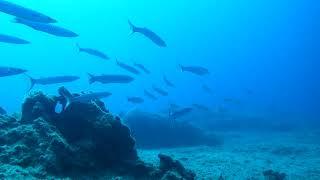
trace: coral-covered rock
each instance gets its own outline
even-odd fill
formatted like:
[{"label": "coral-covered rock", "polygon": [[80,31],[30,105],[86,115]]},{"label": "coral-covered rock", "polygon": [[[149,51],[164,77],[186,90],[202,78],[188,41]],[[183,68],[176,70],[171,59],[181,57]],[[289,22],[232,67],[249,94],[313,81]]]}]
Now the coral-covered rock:
[{"label": "coral-covered rock", "polygon": [[29,170],[29,175],[36,177],[45,177],[49,173],[53,173],[59,171],[60,168],[57,162],[56,154],[59,154],[63,148],[56,148],[52,142],[59,142],[66,149],[71,153],[72,150],[64,139],[54,126],[50,125],[47,121],[42,118],[38,118],[29,123],[9,117],[5,118],[1,118],[0,125],[1,129],[0,136],[0,161],[2,164],[6,164],[11,167],[28,168]]},{"label": "coral-covered rock", "polygon": [[[74,103],[63,112],[57,116],[56,123],[57,128],[70,144],[82,150],[85,155],[81,159],[85,166],[93,162],[97,165],[107,167],[113,166],[117,163],[121,163],[122,161],[137,160],[137,154],[135,148],[135,140],[131,137],[129,127],[124,126],[119,119],[117,119],[110,114],[103,111],[94,103],[85,104],[81,103]],[[85,160],[86,157],[87,163]]]},{"label": "coral-covered rock", "polygon": [[55,113],[55,109],[56,101],[51,97],[46,96],[46,95],[39,91],[35,91],[37,92],[31,92],[28,97],[26,97],[24,102],[22,105],[22,115],[21,120],[24,121],[31,121],[40,117],[44,117],[47,119],[54,117]]},{"label": "coral-covered rock", "polygon": [[119,118],[112,116],[107,110],[102,102],[97,100],[89,103],[73,103],[58,115],[55,111],[55,106],[59,98],[53,97],[49,97],[40,92],[30,94],[26,99],[22,106],[22,115],[21,119],[7,116],[0,116],[0,164],[0,178],[34,178],[74,178],[105,177],[127,176],[137,179],[160,179],[167,176],[168,170],[174,172],[183,178],[186,170],[179,163],[175,162],[174,167],[170,167],[166,170],[156,168],[139,160],[137,154],[135,147],[135,141],[131,136],[129,128],[122,124]]}]

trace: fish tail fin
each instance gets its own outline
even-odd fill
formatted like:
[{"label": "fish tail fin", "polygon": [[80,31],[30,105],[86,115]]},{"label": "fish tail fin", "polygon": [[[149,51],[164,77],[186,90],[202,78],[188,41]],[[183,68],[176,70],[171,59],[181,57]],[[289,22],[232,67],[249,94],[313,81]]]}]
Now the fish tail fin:
[{"label": "fish tail fin", "polygon": [[31,90],[34,86],[36,84],[36,80],[27,74],[24,75],[27,76],[29,78],[30,82],[30,86],[28,90],[28,92],[31,91]]},{"label": "fish tail fin", "polygon": [[135,33],[136,31],[137,33],[137,29],[135,25],[129,20],[128,19],[128,23],[130,27],[131,31],[131,35]]},{"label": "fish tail fin", "polygon": [[178,64],[179,69],[180,67],[181,72],[184,72],[184,67],[180,64]]},{"label": "fish tail fin", "polygon": [[175,120],[177,119],[174,118],[172,108],[169,109],[169,114],[168,118],[170,125],[171,128],[174,128],[175,124]]},{"label": "fish tail fin", "polygon": [[16,23],[21,23],[22,21],[22,19],[17,17],[14,18],[14,20],[13,18],[11,22]]},{"label": "fish tail fin", "polygon": [[76,46],[79,52],[83,51],[82,50],[82,49],[79,44],[80,43],[76,43]]},{"label": "fish tail fin", "polygon": [[169,119],[172,119],[170,120],[174,119],[173,112],[173,107],[171,105],[169,109],[169,114],[168,115]]},{"label": "fish tail fin", "polygon": [[66,105],[65,105],[64,109],[67,109],[69,107],[73,100],[73,97],[71,93],[64,87],[60,87],[59,90],[58,89],[60,95],[64,97],[66,101]]},{"label": "fish tail fin", "polygon": [[87,73],[89,80],[89,84],[93,84],[95,82],[94,75],[89,73]]},{"label": "fish tail fin", "polygon": [[71,102],[72,102],[70,98],[66,98],[66,103],[64,109],[65,110],[70,106]]}]

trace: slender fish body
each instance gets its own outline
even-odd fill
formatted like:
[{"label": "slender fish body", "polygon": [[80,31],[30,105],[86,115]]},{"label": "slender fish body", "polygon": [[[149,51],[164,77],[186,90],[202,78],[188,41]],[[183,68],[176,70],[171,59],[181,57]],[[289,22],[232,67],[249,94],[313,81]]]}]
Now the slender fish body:
[{"label": "slender fish body", "polygon": [[30,90],[37,84],[43,85],[47,85],[56,84],[72,82],[80,79],[80,77],[76,76],[58,76],[50,77],[35,79],[27,75],[29,77],[31,84],[29,91]]},{"label": "slender fish body", "polygon": [[139,33],[143,35],[149,39],[154,43],[160,47],[166,47],[167,45],[165,41],[158,35],[154,32],[147,28],[143,28],[135,26],[131,21],[128,21],[130,27],[132,31],[132,33]]},{"label": "slender fish body", "polygon": [[163,96],[168,96],[168,92],[167,92],[164,90],[158,87],[154,86],[152,87],[154,91]]},{"label": "slender fish body", "polygon": [[190,113],[193,109],[194,108],[185,108],[175,111],[169,113],[170,118],[175,119],[180,118]]},{"label": "slender fish body", "polygon": [[210,74],[208,69],[204,68],[205,67],[195,66],[187,66],[179,65],[182,72],[188,72],[201,76],[205,75]]},{"label": "slender fish body", "polygon": [[75,33],[71,31],[61,27],[56,26],[52,24],[48,24],[44,23],[35,22],[20,18],[15,18],[15,23],[17,23],[25,25],[29,27],[38,31],[45,32],[45,33],[60,37],[76,37],[79,36]]},{"label": "slender fish body", "polygon": [[28,71],[23,69],[11,67],[0,66],[0,77],[3,77],[17,75],[22,74],[24,73]]},{"label": "slender fish body", "polygon": [[65,109],[68,108],[71,103],[78,102],[83,103],[87,103],[93,100],[99,99],[106,98],[112,95],[111,93],[107,92],[97,92],[86,94],[82,94],[78,96],[73,96],[66,88],[62,87],[59,90],[59,94],[66,100],[66,104]]},{"label": "slender fish body", "polygon": [[98,57],[102,59],[109,60],[110,58],[104,53],[98,50],[90,48],[86,48],[80,47],[77,43],[77,45],[79,52],[83,52],[93,56]]},{"label": "slender fish body", "polygon": [[144,99],[140,97],[127,97],[128,102],[135,104],[140,104],[144,102]]},{"label": "slender fish body", "polygon": [[88,74],[89,78],[89,83],[91,84],[97,82],[99,82],[103,84],[107,84],[118,83],[123,84],[132,82],[135,79],[131,77],[126,75],[103,75],[95,76],[97,75]]},{"label": "slender fish body", "polygon": [[81,102],[83,103],[88,102],[92,100],[104,98],[111,96],[112,94],[108,92],[93,92],[95,93],[83,94],[82,95],[72,98],[71,101],[74,102]]},{"label": "slender fish body", "polygon": [[166,76],[163,76],[163,79],[165,83],[168,87],[175,87],[175,86],[172,82],[168,80]]},{"label": "slender fish body", "polygon": [[7,14],[17,17],[29,20],[30,21],[44,23],[53,23],[57,22],[56,20],[50,17],[36,11],[30,9],[4,0],[0,0],[0,11]]},{"label": "slender fish body", "polygon": [[117,60],[116,61],[117,65],[123,69],[134,74],[139,75],[140,73],[137,69],[129,65],[124,63]]},{"label": "slender fish body", "polygon": [[194,103],[192,106],[200,110],[205,111],[209,111],[209,108],[203,105],[198,104]]},{"label": "slender fish body", "polygon": [[146,74],[150,74],[151,72],[143,65],[138,63],[134,63],[134,66],[145,72]]},{"label": "slender fish body", "polygon": [[156,95],[154,95],[150,92],[146,90],[144,90],[144,95],[149,98],[153,100],[157,100],[158,99],[154,96]]},{"label": "slender fish body", "polygon": [[12,44],[29,44],[30,42],[20,38],[8,35],[2,34],[0,34],[0,42],[2,42]]},{"label": "slender fish body", "polygon": [[204,84],[202,86],[203,91],[204,91],[209,94],[213,94],[211,93],[213,92],[211,88]]},{"label": "slender fish body", "polygon": [[169,107],[173,112],[175,110],[180,109],[180,105],[173,103],[172,102],[169,106]]}]

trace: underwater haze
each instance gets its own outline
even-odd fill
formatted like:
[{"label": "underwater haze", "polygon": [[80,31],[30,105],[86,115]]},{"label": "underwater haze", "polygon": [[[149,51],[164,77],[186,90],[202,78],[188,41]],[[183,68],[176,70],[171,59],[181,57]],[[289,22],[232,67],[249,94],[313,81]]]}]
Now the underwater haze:
[{"label": "underwater haze", "polygon": [[[220,131],[227,132],[239,130],[244,127],[250,127],[255,131],[255,125],[280,129],[289,129],[303,126],[309,131],[315,127],[319,127],[320,88],[319,59],[320,35],[320,2],[308,0],[304,1],[294,0],[241,0],[204,0],[200,1],[182,0],[171,1],[167,0],[109,0],[73,1],[51,0],[42,1],[32,0],[10,0],[10,2],[36,11],[51,17],[57,21],[49,25],[58,26],[76,33],[77,37],[61,37],[36,30],[25,24],[14,22],[15,16],[0,11],[0,33],[21,38],[30,42],[30,44],[16,44],[0,42],[0,67],[24,68],[28,72],[12,76],[0,77],[0,106],[11,114],[21,110],[21,105],[28,94],[31,85],[30,78],[38,79],[46,77],[69,76],[76,76],[81,79],[70,82],[43,84],[36,83],[31,91],[40,90],[49,95],[58,95],[58,88],[63,86],[73,93],[109,92],[113,94],[101,99],[113,114],[127,114],[137,110],[174,117],[174,121],[187,122],[207,131]],[[97,76],[106,74],[127,76],[135,79],[131,82],[102,84],[98,82],[90,83],[88,73]],[[138,74],[118,65],[119,61],[138,70]],[[238,122],[229,124],[224,121],[212,123],[220,118]],[[151,74],[145,72],[133,64],[142,64]],[[155,100],[145,95],[145,89],[155,96]],[[172,104],[181,107],[181,111],[173,111]],[[154,87],[164,90],[169,95],[162,95]],[[135,32],[129,21],[136,27],[142,27]],[[79,47],[86,48],[87,52],[79,51]],[[203,113],[195,108],[211,111]],[[96,51],[90,54],[87,49]]]},{"label": "underwater haze", "polygon": [[[317,12],[319,3],[311,1],[231,1],[212,1],[206,0],[201,2],[191,1],[157,1],[147,2],[142,0],[134,1],[80,1],[76,3],[69,1],[11,1],[42,12],[58,19],[59,24],[77,32],[80,36],[74,39],[66,39],[55,37],[20,26],[12,22],[13,16],[1,14],[1,33],[5,33],[23,37],[32,43],[25,46],[1,44],[1,65],[26,68],[31,76],[40,77],[69,74],[81,76],[81,81],[68,85],[73,91],[108,90],[113,92],[115,96],[108,100],[111,106],[116,109],[127,105],[121,99],[131,94],[141,94],[143,89],[161,81],[164,73],[176,83],[178,87],[170,92],[170,97],[162,99],[151,106],[157,107],[168,101],[178,101],[184,104],[195,100],[210,105],[215,103],[225,96],[234,96],[250,101],[254,108],[266,106],[272,104],[289,113],[295,113],[301,117],[316,114],[315,104],[319,93],[316,82],[315,65],[318,53],[318,35],[319,23],[315,21],[319,16]],[[93,86],[88,84],[86,73],[100,74],[107,73],[122,73],[121,69],[117,68],[114,61],[116,57],[128,63],[137,62],[141,63],[152,70],[152,75],[139,77],[136,82],[127,86]],[[23,75],[18,77],[2,78],[0,93],[2,105],[12,111],[18,110],[23,97],[28,89],[29,81]],[[154,45],[140,35],[131,36],[128,19],[139,25],[149,27],[162,36],[168,44],[168,48],[160,48]],[[202,78],[195,77],[181,73],[178,68],[178,63],[190,65],[199,65],[207,67],[211,72],[210,76]],[[112,60],[103,62],[96,58],[78,53],[75,43],[85,46],[94,47],[102,50],[109,54]],[[215,97],[206,96],[200,89],[202,82],[209,84],[214,90]],[[251,89],[255,92],[254,97],[242,97],[246,88]],[[57,86],[38,87],[49,93],[54,93]]]}]

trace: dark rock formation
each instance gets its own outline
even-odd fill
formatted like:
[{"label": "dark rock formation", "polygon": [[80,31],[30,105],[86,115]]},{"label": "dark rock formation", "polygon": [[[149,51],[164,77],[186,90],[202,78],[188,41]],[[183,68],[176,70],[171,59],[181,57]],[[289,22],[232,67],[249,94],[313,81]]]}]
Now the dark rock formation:
[{"label": "dark rock formation", "polygon": [[6,164],[9,168],[2,168],[5,166],[1,166],[0,177],[6,177],[10,176],[15,177],[23,177],[27,176],[39,178],[44,178],[49,172],[58,172],[60,168],[57,162],[59,154],[70,152],[72,152],[72,148],[68,144],[54,126],[50,125],[45,119],[41,118],[34,119],[32,123],[28,123],[9,117],[1,118],[0,125],[1,130],[0,135],[0,160],[1,164]]},{"label": "dark rock formation", "polygon": [[8,113],[1,107],[0,108],[0,115],[4,115]]},{"label": "dark rock formation", "polygon": [[263,174],[266,180],[285,180],[287,175],[284,173],[277,172],[272,170],[267,170],[263,172]]},{"label": "dark rock formation", "polygon": [[171,177],[173,175],[171,174],[177,173],[177,174],[182,177],[179,179],[183,179],[190,180],[194,179],[196,175],[192,172],[188,170],[187,171],[181,163],[181,162],[177,160],[173,160],[170,156],[162,155],[164,154],[159,154],[158,156],[160,160],[160,167],[159,167],[161,171],[167,173],[165,174],[170,174]]},{"label": "dark rock formation", "polygon": [[[27,97],[22,106],[22,114],[21,119],[5,116],[0,116],[0,178],[17,178],[21,179],[26,178],[89,178],[114,177],[110,175],[127,176],[136,178],[159,179],[166,176],[166,172],[145,163],[139,160],[136,152],[134,139],[131,137],[129,128],[122,124],[119,118],[113,117],[106,109],[104,105],[101,101],[97,101],[89,103],[72,103],[66,110],[59,114],[54,111],[57,99],[54,97],[49,97],[40,92],[36,92]],[[182,170],[186,169],[180,167],[171,171],[178,173],[177,177],[185,177]]]},{"label": "dark rock formation", "polygon": [[133,111],[126,115],[125,119],[125,123],[129,126],[131,130],[133,135],[137,141],[137,146],[140,148],[152,148],[173,147],[186,146],[207,145],[211,146],[220,144],[221,140],[215,136],[206,134],[200,129],[188,123],[176,121],[175,123],[169,122],[168,118],[160,116],[160,115],[137,111]]},{"label": "dark rock formation", "polygon": [[39,118],[40,117],[46,118],[46,119],[51,121],[55,116],[55,107],[56,103],[53,97],[48,97],[42,93],[40,92],[32,92],[25,100],[23,104],[22,105],[22,115],[21,120],[25,122],[31,122],[35,119]]}]

